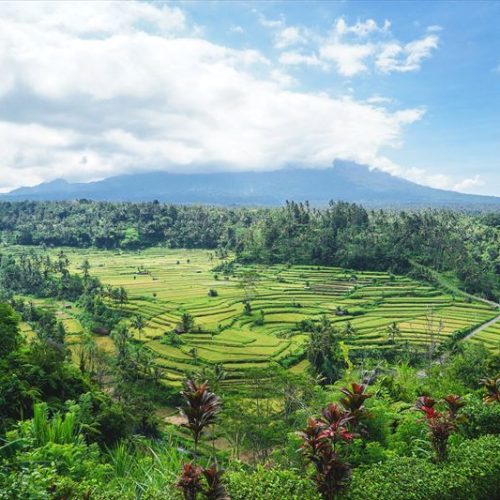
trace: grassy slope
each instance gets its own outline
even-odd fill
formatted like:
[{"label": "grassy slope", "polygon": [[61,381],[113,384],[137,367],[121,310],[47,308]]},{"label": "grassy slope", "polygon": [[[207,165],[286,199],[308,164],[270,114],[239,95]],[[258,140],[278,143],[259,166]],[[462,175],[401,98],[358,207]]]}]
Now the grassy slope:
[{"label": "grassy slope", "polygon": [[[494,308],[482,302],[473,301],[461,294],[453,295],[404,276],[394,276],[381,272],[355,272],[343,269],[311,266],[246,266],[258,272],[260,278],[254,288],[245,290],[241,286],[240,274],[244,268],[237,267],[235,274],[228,276],[210,270],[221,262],[202,250],[176,250],[153,248],[141,252],[101,251],[86,249],[65,249],[72,271],[79,272],[79,264],[87,257],[91,265],[91,272],[107,284],[126,287],[130,300],[124,307],[132,314],[141,314],[147,323],[141,335],[134,329],[134,336],[156,354],[158,363],[165,369],[165,380],[176,383],[190,366],[222,363],[227,369],[229,378],[241,379],[248,368],[263,367],[291,356],[297,361],[289,369],[295,372],[306,370],[307,364],[298,355],[306,337],[293,330],[298,322],[327,313],[341,331],[349,320],[355,332],[344,339],[353,349],[366,348],[394,348],[387,343],[387,328],[393,322],[397,322],[401,332],[397,342],[424,346],[430,342],[431,331],[439,343],[456,331],[480,325],[496,315]],[[194,315],[196,323],[195,331],[182,337],[185,343],[177,347],[162,344],[158,340],[174,328],[184,311]],[[77,341],[82,329],[75,316],[76,310],[59,312],[73,343]],[[490,328],[473,340],[481,341],[492,348],[498,348],[499,328]],[[250,317],[243,314],[243,299],[250,294],[253,311]],[[335,316],[336,307],[348,308],[349,316]],[[254,323],[261,315],[264,310],[264,325],[258,326]],[[218,297],[208,297],[208,289],[217,289]],[[140,268],[146,270],[147,274],[138,273]],[[60,250],[52,248],[54,255]]]}]

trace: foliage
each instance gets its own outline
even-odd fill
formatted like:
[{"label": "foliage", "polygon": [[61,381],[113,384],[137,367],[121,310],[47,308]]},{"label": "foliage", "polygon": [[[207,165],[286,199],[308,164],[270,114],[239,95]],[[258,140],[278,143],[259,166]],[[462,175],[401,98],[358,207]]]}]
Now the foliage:
[{"label": "foliage", "polygon": [[351,385],[351,389],[344,387],[339,390],[345,395],[340,399],[340,403],[344,409],[348,414],[350,418],[350,425],[355,428],[357,428],[361,421],[366,415],[365,401],[373,395],[366,392],[367,387],[366,385],[353,382]]},{"label": "foliage", "polygon": [[342,442],[352,441],[353,435],[348,432],[347,425],[349,421],[349,416],[336,405],[333,404],[323,410],[323,419],[310,419],[306,428],[301,434],[304,441],[303,452],[315,467],[315,481],[318,492],[326,500],[333,499],[346,485],[349,479],[351,470],[344,457],[340,453]]},{"label": "foliage", "polygon": [[344,365],[344,357],[340,346],[337,332],[328,318],[324,314],[319,323],[311,325],[311,331],[307,351],[307,356],[312,366],[317,374],[323,377],[326,383],[332,383],[340,377],[342,369]]},{"label": "foliage", "polygon": [[469,438],[475,438],[487,434],[491,434],[500,435],[500,404],[486,404],[477,396],[468,398],[466,407],[463,409],[464,421],[460,427],[460,431]]},{"label": "foliage", "polygon": [[489,358],[487,349],[482,345],[473,345],[461,346],[459,353],[451,358],[449,363],[446,366],[446,377],[451,380],[455,380],[459,381],[466,387],[475,389],[480,387],[481,379],[485,378],[489,372],[488,361]]},{"label": "foliage", "polygon": [[[187,463],[183,465],[182,473],[177,482],[177,487],[182,490],[185,500],[195,500],[200,492],[208,500],[230,500],[225,487],[221,479],[223,471],[219,470],[215,464],[213,464],[207,468],[203,468],[192,463]],[[203,477],[206,484],[201,483]]]},{"label": "foliage", "polygon": [[158,203],[131,204],[82,201],[78,202],[0,202],[0,231],[5,241],[15,244],[110,248],[147,247],[162,244],[175,248],[227,249],[237,252],[242,260],[255,262],[334,265],[361,270],[368,269],[407,272],[419,265],[420,273],[428,268],[438,272],[449,271],[459,279],[463,288],[471,293],[480,293],[491,298],[499,297],[498,252],[499,227],[491,224],[484,217],[442,210],[401,211],[368,211],[359,205],[342,202],[332,203],[321,211],[305,203],[287,202],[284,207],[268,209],[162,205]]},{"label": "foliage", "polygon": [[299,500],[319,500],[319,496],[315,491],[309,480],[302,478],[300,474],[291,470],[270,469],[258,466],[254,472],[242,471],[231,472],[227,473],[228,491],[232,500],[246,500],[250,498],[257,500],[272,500],[276,499]]},{"label": "foliage", "polygon": [[352,383],[352,389],[342,388],[341,392],[345,395],[340,399],[340,406],[336,404],[330,404],[322,410],[322,415],[320,419],[309,418],[306,429],[300,433],[303,440],[302,450],[305,456],[315,466],[315,481],[318,492],[325,499],[333,499],[346,485],[350,477],[351,469],[347,461],[347,448],[355,436],[351,429],[356,429],[365,413],[364,401],[372,396],[365,392],[366,387],[362,384]]},{"label": "foliage", "polygon": [[181,317],[181,319],[179,323],[178,323],[176,327],[175,332],[179,334],[189,332],[193,330],[195,326],[195,321],[192,315],[186,312],[184,312]]},{"label": "foliage", "polygon": [[202,470],[201,467],[192,463],[183,464],[182,473],[177,483],[177,487],[182,490],[183,494],[185,500],[195,500],[199,492],[201,492],[203,488],[201,481]]},{"label": "foliage", "polygon": [[408,457],[396,457],[388,459],[384,463],[366,467],[361,467],[354,471],[350,490],[346,493],[345,498],[351,500],[375,500],[379,499],[396,500],[461,500],[498,498],[500,491],[500,485],[498,481],[498,471],[500,467],[499,441],[497,437],[485,436],[476,440],[464,441],[450,449],[449,461],[442,464],[435,464],[424,458]]},{"label": "foliage", "polygon": [[436,408],[436,401],[432,398],[427,396],[423,396],[418,399],[416,404],[416,408],[424,413],[425,417],[425,421],[429,429],[429,433],[434,450],[436,454],[436,460],[439,462],[446,460],[447,456],[447,452],[448,440],[452,432],[456,431],[457,425],[461,420],[458,414],[465,403],[461,397],[456,395],[448,395],[443,399],[447,407],[446,411],[438,411]]},{"label": "foliage", "polygon": [[500,403],[500,376],[496,376],[494,377],[485,379],[482,381],[486,391],[484,398],[485,403],[491,403],[495,402]]},{"label": "foliage", "polygon": [[[473,326],[463,327],[439,353],[440,358],[424,360],[406,344],[409,323],[404,319],[357,318],[384,303],[411,316],[419,308],[408,305],[412,298],[434,297],[436,304],[456,302],[430,287],[419,287],[407,297],[399,296],[415,282],[386,272],[418,275],[463,298],[457,286],[493,298],[499,294],[498,225],[487,218],[448,212],[370,212],[356,205],[337,203],[320,210],[292,202],[275,209],[230,209],[149,204],[115,204],[84,202],[0,204],[0,233],[3,242],[109,248],[139,248],[154,245],[213,249],[222,262],[213,269],[228,281],[223,300],[207,299],[207,281],[200,286],[203,303],[192,309],[186,300],[158,317],[165,302],[152,288],[139,302],[136,293],[129,299],[124,280],[119,287],[104,286],[95,276],[86,255],[74,274],[65,250],[35,251],[16,249],[0,254],[0,293],[14,308],[0,304],[0,498],[165,498],[193,498],[318,499],[306,474],[310,468],[322,498],[498,498],[499,410],[498,360],[484,348],[457,341]],[[193,439],[185,438],[186,430],[159,423],[156,405],[171,403],[181,374],[192,370],[208,382],[187,381],[182,393],[185,424]],[[78,353],[79,368],[71,362],[76,337],[53,307],[58,302],[71,302],[85,331]],[[98,376],[98,350],[90,332],[112,333],[117,355],[102,358],[106,368]],[[315,314],[323,309],[311,307],[308,298],[324,287],[343,300],[329,305],[332,320]],[[461,320],[462,310],[454,306],[456,324],[472,323],[493,313],[471,302],[471,321]],[[417,402],[427,426],[410,406],[417,395],[433,393],[437,398],[453,392],[439,404],[427,396]],[[293,295],[269,305],[268,284],[274,289],[292,291]],[[157,279],[142,264],[133,277],[136,283]],[[241,332],[226,318],[225,306],[241,315]],[[208,306],[220,316],[212,327],[206,318]],[[31,337],[28,343],[19,332],[18,319]],[[342,266],[350,269],[327,271],[318,265]],[[371,385],[350,384],[353,376]],[[282,263],[271,270],[257,264]],[[173,329],[162,341],[157,340],[166,329]],[[219,398],[210,388],[224,397],[224,411]],[[199,327],[188,311],[196,311]],[[307,420],[322,408],[321,417]],[[159,324],[157,339],[151,323]],[[439,465],[430,460],[434,449]],[[212,444],[201,439],[211,433]],[[372,347],[360,348],[366,338]],[[387,271],[379,275],[360,271]],[[316,378],[307,375],[310,366]]]},{"label": "foliage", "polygon": [[18,328],[18,319],[13,310],[9,305],[0,302],[0,359],[15,351],[18,347],[21,341],[21,339]]},{"label": "foliage", "polygon": [[221,408],[221,403],[220,398],[209,390],[207,381],[200,384],[192,380],[186,380],[184,384],[184,389],[181,393],[184,399],[184,403],[181,408],[181,413],[188,421],[182,425],[190,430],[193,436],[195,447],[195,454],[196,452],[198,443],[202,434],[207,426],[215,423],[216,417]]}]

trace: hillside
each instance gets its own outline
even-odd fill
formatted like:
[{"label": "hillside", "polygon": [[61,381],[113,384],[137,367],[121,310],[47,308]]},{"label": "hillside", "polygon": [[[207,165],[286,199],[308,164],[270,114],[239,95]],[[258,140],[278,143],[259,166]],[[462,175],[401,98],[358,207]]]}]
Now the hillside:
[{"label": "hillside", "polygon": [[500,208],[500,197],[472,195],[430,188],[361,165],[345,162],[337,162],[332,168],[314,170],[308,169],[288,169],[265,172],[241,172],[182,174],[158,172],[116,176],[90,183],[70,183],[61,179],[31,187],[20,188],[0,196],[4,200],[61,200],[84,199],[115,201],[150,201],[155,200],[174,203],[206,203],[226,205],[280,205],[287,200],[308,201],[317,206],[325,205],[331,200],[340,200],[359,203],[369,206],[381,206],[420,207],[424,206],[447,207]]}]

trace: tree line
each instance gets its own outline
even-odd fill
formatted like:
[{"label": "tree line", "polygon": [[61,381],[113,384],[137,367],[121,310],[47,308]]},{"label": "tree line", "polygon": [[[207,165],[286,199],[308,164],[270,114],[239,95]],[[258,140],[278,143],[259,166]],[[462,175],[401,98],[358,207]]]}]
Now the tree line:
[{"label": "tree line", "polygon": [[434,210],[408,211],[368,210],[359,205],[342,202],[331,202],[328,207],[320,209],[305,203],[288,202],[280,208],[229,208],[210,206],[184,206],[153,203],[113,203],[82,200],[71,202],[0,202],[0,230],[1,242],[8,244],[134,249],[162,245],[174,248],[203,248],[234,252],[240,260],[248,262],[332,265],[355,269],[371,269],[405,273],[414,272],[416,263],[421,274],[422,265],[440,273],[448,273],[451,282],[457,282],[464,290],[497,300],[500,295],[500,223],[498,214],[468,214],[456,211]]}]

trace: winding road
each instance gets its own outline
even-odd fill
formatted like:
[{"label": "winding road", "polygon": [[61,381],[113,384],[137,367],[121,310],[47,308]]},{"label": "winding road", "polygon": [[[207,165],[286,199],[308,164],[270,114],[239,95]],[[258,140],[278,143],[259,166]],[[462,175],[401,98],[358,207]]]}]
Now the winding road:
[{"label": "winding road", "polygon": [[469,339],[486,328],[500,321],[500,315],[498,315],[498,316],[488,321],[475,329],[467,335],[462,339],[463,341]]}]

